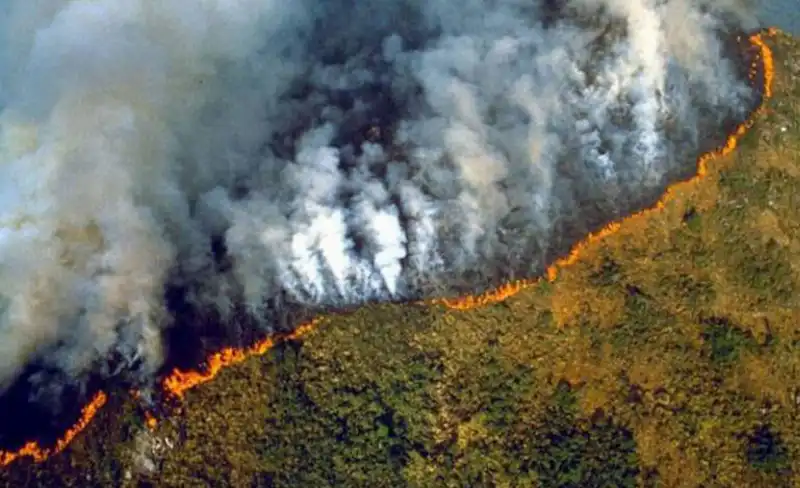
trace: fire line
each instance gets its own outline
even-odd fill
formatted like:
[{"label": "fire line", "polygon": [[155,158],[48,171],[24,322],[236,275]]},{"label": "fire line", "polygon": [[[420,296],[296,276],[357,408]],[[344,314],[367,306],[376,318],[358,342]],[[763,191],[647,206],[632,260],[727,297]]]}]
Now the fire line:
[{"label": "fire line", "polygon": [[[764,112],[767,100],[771,97],[774,72],[774,62],[771,50],[763,38],[778,35],[779,29],[770,28],[763,32],[751,35],[748,41],[759,50],[758,55],[750,67],[749,75],[754,81],[758,73],[758,61],[761,61],[763,81],[763,96],[759,107],[729,135],[723,147],[698,157],[696,175],[687,180],[670,185],[656,204],[652,207],[633,214],[619,221],[611,223],[599,231],[590,234],[572,248],[568,255],[555,261],[546,271],[544,277],[530,280],[519,280],[508,283],[480,295],[471,295],[453,299],[433,299],[428,304],[439,304],[451,309],[466,310],[501,302],[528,288],[538,285],[544,279],[552,283],[557,277],[560,270],[574,264],[588,247],[616,232],[624,223],[663,209],[668,201],[673,198],[679,185],[693,185],[707,175],[708,165],[712,160],[730,154],[737,146],[737,142],[755,122],[756,118]],[[164,390],[170,396],[181,399],[188,390],[211,380],[225,367],[240,363],[251,356],[262,355],[279,343],[289,340],[298,339],[312,331],[323,319],[318,317],[289,334],[264,339],[246,348],[225,348],[208,357],[203,371],[174,369],[161,383]],[[64,450],[67,446],[89,423],[106,402],[108,396],[100,390],[82,410],[80,419],[60,437],[53,447],[45,448],[32,440],[15,452],[0,451],[0,467],[7,466],[19,458],[28,456],[38,463]],[[146,417],[146,425],[152,429],[156,424],[156,419],[149,412]]]},{"label": "fire line", "polygon": [[29,456],[33,458],[34,462],[41,462],[51,456],[60,452],[90,423],[92,419],[102,406],[106,403],[107,397],[105,393],[100,391],[93,398],[82,410],[80,419],[59,438],[55,445],[49,448],[43,448],[35,441],[31,441],[25,444],[22,448],[15,452],[10,452],[0,451],[0,467],[8,465],[17,459],[24,456]]},{"label": "fire line", "polygon": [[[572,248],[568,255],[555,261],[545,272],[546,279],[550,282],[555,281],[560,270],[575,263],[584,250],[593,244],[615,233],[624,223],[663,209],[668,201],[672,199],[680,186],[693,185],[707,175],[710,160],[730,154],[737,146],[737,142],[754,123],[757,116],[764,112],[765,103],[772,95],[772,85],[774,70],[772,51],[764,42],[764,35],[773,36],[780,32],[775,28],[770,28],[766,32],[752,35],[749,39],[750,43],[758,48],[763,70],[763,96],[760,106],[741,124],[729,135],[724,146],[716,150],[705,154],[698,158],[696,174],[690,179],[670,185],[656,204],[652,207],[635,213],[619,221],[611,223],[595,233],[591,233]],[[454,299],[438,299],[433,301],[454,309],[465,310],[500,302],[527,288],[538,285],[542,277],[531,280],[519,280],[504,285],[477,296],[467,296]],[[757,58],[750,67],[749,75],[752,80],[758,73]]]}]

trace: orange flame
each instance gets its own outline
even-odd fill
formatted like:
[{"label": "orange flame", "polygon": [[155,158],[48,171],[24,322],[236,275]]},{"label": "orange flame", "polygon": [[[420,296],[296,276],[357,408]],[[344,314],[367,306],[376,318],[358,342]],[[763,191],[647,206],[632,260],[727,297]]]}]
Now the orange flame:
[{"label": "orange flame", "polygon": [[94,397],[82,410],[80,419],[69,429],[65,433],[56,443],[52,448],[42,448],[37,442],[33,441],[26,443],[20,450],[13,452],[0,451],[0,467],[6,466],[22,456],[31,456],[35,462],[39,462],[43,461],[52,455],[61,452],[89,423],[102,406],[106,403],[107,397],[105,393],[100,390]]},{"label": "orange flame", "polygon": [[209,381],[215,377],[222,368],[242,362],[250,356],[262,355],[268,351],[275,345],[281,342],[299,338],[311,331],[322,319],[317,318],[299,327],[289,334],[266,338],[245,349],[225,348],[218,352],[212,354],[206,361],[206,371],[182,371],[176,368],[162,382],[163,389],[174,397],[182,398],[186,391],[198,385]]},{"label": "orange flame", "polygon": [[[567,256],[558,260],[545,271],[546,280],[553,282],[561,269],[575,263],[583,251],[594,242],[601,240],[617,231],[623,222],[660,209],[672,198],[678,185],[693,183],[707,175],[707,165],[712,159],[729,154],[736,148],[737,140],[753,125],[756,115],[763,111],[766,100],[771,96],[774,71],[772,52],[763,39],[764,34],[754,34],[748,40],[759,49],[763,72],[763,99],[761,105],[747,121],[739,125],[723,147],[698,159],[696,176],[685,182],[670,186],[654,207],[634,214],[618,222],[613,222],[601,230],[588,236],[574,247]],[[176,369],[162,381],[162,386],[167,393],[177,398],[182,398],[187,390],[211,380],[225,367],[242,362],[250,356],[263,354],[280,342],[299,338],[311,331],[322,320],[318,317],[309,323],[301,326],[292,333],[262,340],[245,349],[227,348],[211,355],[206,361],[206,371],[183,371]],[[52,448],[43,449],[35,442],[29,442],[17,452],[0,451],[0,467],[6,466],[22,456],[30,456],[38,463],[52,455],[60,452],[86,427],[97,412],[105,403],[107,398],[105,392],[99,392],[82,411],[81,419],[63,435]],[[505,284],[493,290],[477,296],[467,296],[455,299],[434,299],[428,303],[441,304],[453,309],[470,309],[499,302],[539,283],[540,279],[530,280],[520,280]],[[147,428],[154,429],[158,421],[150,412],[145,415]],[[756,78],[758,67],[755,60],[750,71],[750,78]],[[765,34],[772,37],[778,33],[778,29],[770,28]]]},{"label": "orange flame", "polygon": [[148,429],[152,431],[156,428],[158,422],[154,415],[149,411],[145,411],[145,424]]},{"label": "orange flame", "polygon": [[[738,141],[754,123],[757,115],[763,113],[766,101],[771,97],[774,72],[774,63],[771,49],[764,43],[763,34],[754,34],[749,39],[750,43],[758,48],[763,70],[763,96],[761,104],[748,119],[737,127],[727,139],[725,145],[715,151],[705,154],[698,158],[696,175],[688,180],[671,185],[653,207],[635,213],[619,221],[611,223],[595,233],[591,233],[572,248],[568,255],[555,261],[545,272],[546,279],[551,283],[556,279],[560,270],[575,263],[588,247],[618,231],[624,222],[639,218],[664,208],[667,202],[674,198],[677,189],[682,185],[692,185],[707,175],[709,161],[727,155],[735,149]],[[433,301],[452,309],[467,310],[503,301],[525,289],[532,287],[540,283],[541,278],[530,280],[521,280],[506,284],[477,296],[466,296],[453,299],[437,299]],[[750,78],[754,79],[758,73],[757,59],[754,59],[749,72]],[[771,27],[765,34],[769,36],[775,36],[779,31]]]}]

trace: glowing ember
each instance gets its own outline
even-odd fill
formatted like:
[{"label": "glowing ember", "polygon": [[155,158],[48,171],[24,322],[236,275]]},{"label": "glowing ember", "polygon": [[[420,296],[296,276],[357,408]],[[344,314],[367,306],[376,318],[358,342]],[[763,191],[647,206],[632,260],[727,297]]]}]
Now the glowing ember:
[{"label": "glowing ember", "polygon": [[[679,185],[693,184],[707,174],[707,164],[714,158],[726,155],[736,148],[737,140],[754,124],[755,116],[763,111],[764,103],[772,94],[772,86],[774,71],[772,52],[764,41],[764,34],[755,34],[748,40],[758,48],[763,69],[763,97],[762,104],[747,121],[741,124],[727,140],[725,146],[714,152],[702,156],[698,159],[697,174],[689,180],[670,186],[655,206],[608,225],[598,232],[591,234],[573,248],[567,256],[558,260],[547,269],[545,278],[552,282],[557,278],[559,270],[573,264],[587,247],[617,231],[621,227],[621,223],[661,209],[674,196]],[[251,356],[263,354],[280,342],[300,338],[312,330],[322,319],[318,318],[300,327],[290,334],[265,339],[247,348],[242,349],[226,348],[211,355],[206,361],[205,371],[183,371],[176,369],[162,381],[163,388],[171,396],[182,398],[187,390],[213,379],[224,367],[239,363]],[[86,427],[97,412],[105,403],[107,398],[105,392],[99,392],[82,411],[81,419],[72,427],[50,448],[42,448],[35,442],[29,442],[16,452],[0,451],[0,467],[8,465],[20,457],[31,456],[36,463],[60,452]],[[521,280],[506,284],[484,294],[453,299],[439,299],[431,301],[453,309],[470,309],[500,302],[516,294],[522,290],[538,284],[541,279],[531,280]],[[149,411],[145,416],[147,428],[154,429],[158,423],[156,419]],[[757,59],[750,69],[750,77],[754,79],[758,72]],[[778,29],[771,28],[765,34],[772,37],[778,33]]]},{"label": "glowing ember", "polygon": [[152,413],[148,411],[149,412],[145,412],[145,424],[150,431],[151,429],[151,431],[155,429],[157,425],[157,420],[153,415]]}]

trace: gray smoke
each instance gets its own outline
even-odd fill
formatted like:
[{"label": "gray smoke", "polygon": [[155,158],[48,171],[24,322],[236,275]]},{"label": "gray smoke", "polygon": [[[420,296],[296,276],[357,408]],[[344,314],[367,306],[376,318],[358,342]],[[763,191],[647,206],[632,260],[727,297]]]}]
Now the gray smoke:
[{"label": "gray smoke", "polygon": [[6,0],[0,18],[0,393],[34,360],[76,383],[90,373],[150,378],[163,362],[163,335],[175,321],[164,301],[165,288],[181,287],[192,306],[215,310],[224,320],[243,308],[265,331],[274,326],[272,309],[285,303],[311,308],[352,306],[372,300],[398,300],[480,287],[497,278],[536,272],[569,242],[598,224],[652,200],[670,179],[691,172],[702,141],[728,118],[743,118],[755,97],[728,57],[723,39],[734,30],[756,27],[742,2],[686,0],[327,0]]}]

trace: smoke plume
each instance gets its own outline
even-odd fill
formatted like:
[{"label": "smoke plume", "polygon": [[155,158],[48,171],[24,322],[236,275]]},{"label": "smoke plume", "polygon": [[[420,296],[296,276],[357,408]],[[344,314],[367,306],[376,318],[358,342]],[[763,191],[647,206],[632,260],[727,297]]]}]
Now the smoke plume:
[{"label": "smoke plume", "polygon": [[213,312],[226,327],[252,327],[266,333],[279,327],[280,310],[348,307],[376,300],[405,300],[477,289],[501,279],[537,273],[568,244],[596,226],[653,201],[669,181],[692,172],[697,153],[726,120],[742,120],[755,99],[725,44],[738,31],[755,27],[742,2],[702,0],[293,0],[6,0],[0,14],[0,392],[19,379],[25,367],[36,362],[43,371],[27,378],[35,402],[55,397],[64,384],[79,385],[91,375],[147,383],[164,363],[164,336],[177,321],[166,291],[179,290],[183,305]]}]

